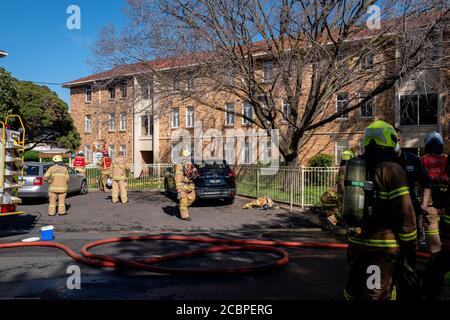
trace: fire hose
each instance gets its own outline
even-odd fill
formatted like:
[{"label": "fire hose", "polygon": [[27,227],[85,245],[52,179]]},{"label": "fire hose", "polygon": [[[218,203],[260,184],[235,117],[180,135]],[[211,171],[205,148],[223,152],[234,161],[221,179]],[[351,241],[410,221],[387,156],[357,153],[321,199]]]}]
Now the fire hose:
[{"label": "fire hose", "polygon": [[[58,249],[63,251],[74,260],[80,263],[96,267],[113,268],[123,268],[148,271],[156,273],[184,275],[207,274],[242,274],[249,273],[276,268],[288,264],[289,260],[289,256],[288,252],[278,247],[296,248],[339,249],[345,249],[349,246],[343,243],[321,242],[303,242],[260,240],[236,239],[228,239],[209,237],[195,237],[175,235],[149,235],[147,236],[135,236],[108,238],[91,242],[83,246],[80,251],[81,255],[77,253],[67,246],[60,243],[48,241],[42,241],[26,243],[20,242],[6,243],[0,244],[0,249],[24,247],[49,247]],[[92,248],[108,244],[120,242],[131,242],[134,241],[176,241],[193,242],[211,244],[212,246],[204,248],[189,250],[178,253],[135,260],[125,259],[107,255],[96,254],[89,251]],[[274,254],[280,256],[276,260],[269,262],[264,262],[255,264],[248,266],[230,267],[208,268],[179,268],[156,266],[159,263],[213,253],[222,252],[227,251],[253,251],[264,252]],[[422,252],[418,252],[418,257],[428,258],[430,254]]]}]

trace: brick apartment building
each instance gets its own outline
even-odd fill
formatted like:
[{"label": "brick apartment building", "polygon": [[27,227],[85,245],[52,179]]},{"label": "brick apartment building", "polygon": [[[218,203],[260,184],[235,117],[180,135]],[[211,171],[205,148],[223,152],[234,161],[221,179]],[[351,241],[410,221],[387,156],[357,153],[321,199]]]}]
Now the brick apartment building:
[{"label": "brick apartment building", "polygon": [[[121,71],[120,81],[116,80],[117,68],[67,83],[63,85],[71,90],[70,110],[76,126],[81,135],[81,147],[92,162],[93,152],[106,145],[113,157],[120,150],[125,151],[128,161],[136,164],[149,163],[170,163],[174,145],[170,138],[174,131],[183,128],[193,133],[194,121],[201,121],[204,129],[211,128],[224,132],[228,129],[248,129],[252,127],[247,121],[230,113],[215,110],[186,99],[179,101],[154,99],[158,92],[157,85],[149,87],[141,84],[139,65]],[[446,139],[446,151],[450,151],[449,132],[450,118],[448,92],[450,85],[450,72],[448,68],[444,70],[422,70],[416,79],[410,79],[401,83],[370,100],[360,109],[352,111],[345,116],[310,132],[306,136],[300,152],[300,163],[306,165],[309,158],[319,153],[331,154],[338,165],[342,151],[349,148],[358,149],[360,140],[366,126],[374,120],[382,119],[402,129],[405,137],[406,147],[416,151],[423,147],[423,139],[429,131],[439,131]],[[338,109],[362,98],[366,92],[360,88],[351,87],[336,94],[331,104]],[[253,111],[251,107],[233,96],[222,95],[214,99],[226,108],[253,117]],[[263,79],[270,77],[274,65],[269,56],[262,55],[257,62],[257,70]],[[245,139],[238,143],[244,162],[250,159],[254,146]],[[380,59],[388,59],[385,54],[396,54],[391,52],[372,56],[365,66],[367,73],[371,71],[372,63]],[[153,68],[166,68],[169,61],[161,59],[149,62]],[[288,116],[289,108],[281,97],[276,101],[281,112]],[[269,153],[275,152],[268,141],[265,151]],[[184,83],[187,87],[195,85],[186,78]],[[447,44],[449,32],[441,35]],[[374,83],[369,82],[364,89],[369,90]],[[184,67],[181,62],[176,68]],[[448,55],[449,49],[442,53]]]}]

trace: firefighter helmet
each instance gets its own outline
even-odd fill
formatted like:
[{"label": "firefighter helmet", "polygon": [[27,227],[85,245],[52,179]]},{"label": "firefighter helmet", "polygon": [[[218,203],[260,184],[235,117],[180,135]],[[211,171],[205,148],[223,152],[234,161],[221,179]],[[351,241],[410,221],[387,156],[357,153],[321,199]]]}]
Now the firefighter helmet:
[{"label": "firefighter helmet", "polygon": [[182,156],[186,158],[190,156],[191,154],[189,150],[185,149],[182,151]]},{"label": "firefighter helmet", "polygon": [[370,145],[370,144],[374,144],[379,147],[386,148],[398,148],[398,137],[397,133],[393,127],[389,124],[381,120],[377,120],[371,124],[366,128],[364,136],[362,141],[362,145],[364,148]]},{"label": "firefighter helmet", "polygon": [[107,181],[106,179],[106,188],[108,189],[112,189],[112,186],[113,182],[111,177],[108,177]]},{"label": "firefighter helmet", "polygon": [[52,160],[56,163],[57,162],[61,162],[63,161],[62,156],[58,155],[57,155],[55,156],[54,156]]},{"label": "firefighter helmet", "polygon": [[79,150],[81,151],[78,151],[77,155],[79,156],[83,156],[84,155],[83,151]]},{"label": "firefighter helmet", "polygon": [[346,161],[350,160],[350,159],[355,157],[354,153],[350,150],[346,150],[342,153],[341,158],[341,160],[345,160]]},{"label": "firefighter helmet", "polygon": [[440,155],[443,153],[444,149],[444,142],[442,136],[437,132],[429,132],[424,140],[425,148],[425,153],[430,154]]}]

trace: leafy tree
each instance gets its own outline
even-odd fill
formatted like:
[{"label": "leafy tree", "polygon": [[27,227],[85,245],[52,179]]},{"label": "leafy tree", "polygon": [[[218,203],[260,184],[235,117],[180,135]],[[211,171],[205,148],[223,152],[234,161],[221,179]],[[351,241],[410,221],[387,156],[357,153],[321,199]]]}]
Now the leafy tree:
[{"label": "leafy tree", "polygon": [[46,143],[55,145],[59,147],[73,149],[78,147],[80,142],[80,137],[69,114],[67,104],[59,98],[55,92],[51,91],[48,87],[36,85],[30,82],[26,82],[16,81],[20,113],[24,119],[26,130],[26,141],[33,144],[30,149],[40,143]]},{"label": "leafy tree", "polygon": [[15,113],[19,112],[19,107],[16,87],[15,84],[15,79],[11,75],[11,74],[4,69],[0,67],[0,119],[4,119],[7,114]]}]

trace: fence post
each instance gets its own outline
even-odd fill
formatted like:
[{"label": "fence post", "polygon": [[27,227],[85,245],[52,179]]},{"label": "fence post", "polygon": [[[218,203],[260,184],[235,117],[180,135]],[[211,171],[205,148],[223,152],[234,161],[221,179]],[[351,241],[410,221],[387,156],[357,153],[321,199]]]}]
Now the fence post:
[{"label": "fence post", "polygon": [[305,201],[305,198],[304,200],[305,194],[305,174],[304,167],[302,166],[300,167],[301,173],[301,206],[303,210]]},{"label": "fence post", "polygon": [[293,189],[294,173],[295,172],[291,171],[290,178],[290,185],[289,183],[290,189],[290,212],[294,211],[293,210]]},{"label": "fence post", "polygon": [[259,198],[260,194],[260,174],[259,167],[257,167],[257,185],[256,192],[257,190],[256,198]]}]

